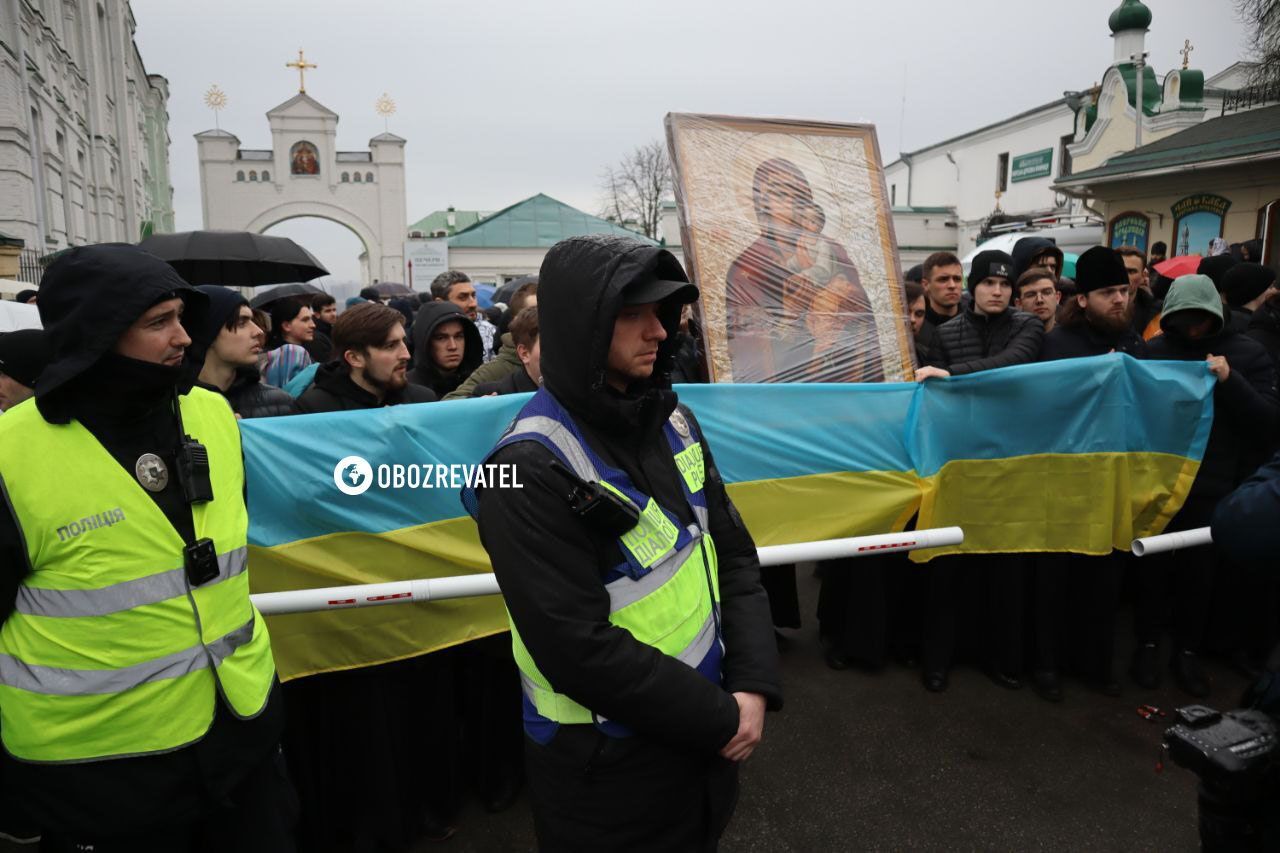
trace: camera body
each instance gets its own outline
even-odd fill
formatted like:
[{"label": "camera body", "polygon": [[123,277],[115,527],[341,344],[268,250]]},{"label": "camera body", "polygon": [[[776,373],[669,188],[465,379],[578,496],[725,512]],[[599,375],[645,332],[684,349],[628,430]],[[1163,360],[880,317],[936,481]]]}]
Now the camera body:
[{"label": "camera body", "polygon": [[1190,705],[1175,710],[1176,724],[1164,733],[1164,743],[1175,763],[1192,771],[1203,780],[1231,784],[1261,778],[1274,759],[1277,746],[1277,727],[1275,721],[1265,712],[1249,709],[1220,712],[1203,705]]},{"label": "camera body", "polygon": [[1246,709],[1222,712],[1200,704],[1178,708],[1174,714],[1178,722],[1164,733],[1164,746],[1175,763],[1195,773],[1200,779],[1198,794],[1198,819],[1202,850],[1207,852],[1270,850],[1280,841],[1280,777],[1280,762],[1276,761],[1277,751],[1277,726],[1274,718],[1262,710]]}]

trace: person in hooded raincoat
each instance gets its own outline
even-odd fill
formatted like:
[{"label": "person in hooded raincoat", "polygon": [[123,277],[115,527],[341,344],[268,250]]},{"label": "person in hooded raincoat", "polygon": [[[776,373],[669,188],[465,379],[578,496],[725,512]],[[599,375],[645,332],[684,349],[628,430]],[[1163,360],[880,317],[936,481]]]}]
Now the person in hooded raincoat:
[{"label": "person in hooded raincoat", "polygon": [[411,382],[427,387],[441,400],[455,390],[483,363],[484,345],[480,333],[475,324],[463,311],[451,302],[438,300],[423,305],[415,316],[412,332],[414,366],[411,375]]},{"label": "person in hooded raincoat", "polygon": [[[782,705],[777,655],[754,542],[731,502],[694,414],[680,404],[668,381],[681,306],[698,295],[671,253],[627,238],[597,235],[563,240],[549,251],[541,268],[539,299],[543,383],[487,461],[513,467],[522,489],[491,487],[464,493],[463,504],[474,514],[507,603],[524,691],[527,775],[541,850],[714,850],[736,800],[737,763],[747,758],[762,736],[764,712]],[[575,500],[588,492],[613,509],[604,517]]]},{"label": "person in hooded raincoat", "polygon": [[[193,329],[201,329],[208,299],[158,259],[128,244],[74,247],[49,266],[42,280],[39,307],[51,358],[36,384],[34,397],[0,416],[0,620],[0,732],[7,754],[2,799],[44,830],[43,850],[143,851],[291,851],[295,802],[279,751],[283,711],[265,622],[249,600],[243,467],[236,418],[222,396],[193,386],[199,367],[186,357]],[[204,446],[207,483],[178,464],[184,434]]]}]

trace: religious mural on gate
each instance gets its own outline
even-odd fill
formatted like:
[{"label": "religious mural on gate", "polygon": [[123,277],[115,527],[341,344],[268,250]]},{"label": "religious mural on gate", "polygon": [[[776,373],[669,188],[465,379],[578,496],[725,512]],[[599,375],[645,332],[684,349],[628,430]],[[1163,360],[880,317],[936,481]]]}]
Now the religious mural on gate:
[{"label": "religious mural on gate", "polygon": [[666,119],[687,268],[701,291],[700,310],[705,334],[709,377],[716,382],[879,382],[911,379],[913,352],[897,250],[873,126],[671,114]]},{"label": "religious mural on gate", "polygon": [[319,161],[316,148],[311,142],[301,141],[293,145],[290,152],[291,174],[296,175],[318,175],[320,171]]},{"label": "religious mural on gate", "polygon": [[1222,236],[1225,215],[1232,204],[1230,200],[1214,194],[1202,193],[1182,198],[1171,207],[1174,220],[1174,255],[1194,254],[1208,256],[1211,240]]}]

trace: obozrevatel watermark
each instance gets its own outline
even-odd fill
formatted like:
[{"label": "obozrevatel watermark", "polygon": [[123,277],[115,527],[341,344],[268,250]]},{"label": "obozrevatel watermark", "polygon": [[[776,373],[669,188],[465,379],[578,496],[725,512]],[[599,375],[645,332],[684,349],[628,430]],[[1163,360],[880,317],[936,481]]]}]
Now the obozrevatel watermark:
[{"label": "obozrevatel watermark", "polygon": [[515,466],[504,464],[465,465],[461,464],[379,464],[376,470],[363,456],[346,456],[335,465],[333,479],[338,489],[348,495],[360,495],[376,484],[380,489],[427,488],[458,490],[465,488],[523,488]]}]

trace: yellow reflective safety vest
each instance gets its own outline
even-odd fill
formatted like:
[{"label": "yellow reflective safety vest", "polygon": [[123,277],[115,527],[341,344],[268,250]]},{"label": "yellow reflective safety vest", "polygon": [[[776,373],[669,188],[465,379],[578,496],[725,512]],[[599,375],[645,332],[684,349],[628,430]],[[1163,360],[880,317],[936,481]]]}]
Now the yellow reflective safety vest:
[{"label": "yellow reflective safety vest", "polygon": [[0,416],[0,486],[18,522],[31,570],[18,589],[14,610],[0,629],[0,737],[10,755],[28,762],[80,762],[174,750],[203,738],[212,722],[219,692],[237,717],[252,718],[264,708],[276,674],[266,625],[250,601],[247,569],[247,512],[243,497],[244,475],[238,426],[224,398],[197,387],[179,401],[186,432],[207,448],[214,500],[192,506],[196,538],[211,537],[218,553],[219,576],[193,589],[184,570],[183,539],[137,480],[75,419],[64,425],[46,423],[31,400]]},{"label": "yellow reflective safety vest", "polygon": [[[637,639],[694,668],[714,683],[721,684],[724,646],[720,628],[718,566],[714,543],[708,529],[708,511],[705,496],[705,468],[701,443],[691,424],[677,408],[663,429],[681,477],[684,493],[696,523],[682,526],[678,516],[638,490],[626,473],[607,464],[588,445],[574,421],[549,391],[542,387],[522,409],[491,453],[518,441],[534,441],[546,447],[582,480],[598,483],[640,511],[640,522],[617,540],[627,563],[609,571],[602,579],[610,599],[609,621]],[[629,732],[622,725],[606,720],[560,692],[543,676],[512,621],[511,628],[514,657],[520,671],[527,712],[530,705],[536,716],[555,723],[575,724],[594,723],[605,733],[621,737]],[[464,490],[463,503],[476,518],[479,506],[474,491]]]}]

